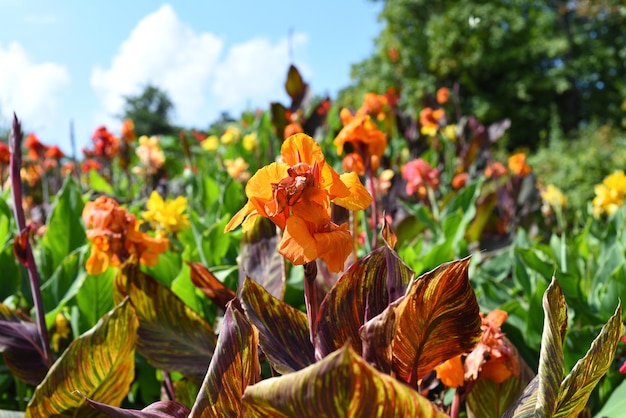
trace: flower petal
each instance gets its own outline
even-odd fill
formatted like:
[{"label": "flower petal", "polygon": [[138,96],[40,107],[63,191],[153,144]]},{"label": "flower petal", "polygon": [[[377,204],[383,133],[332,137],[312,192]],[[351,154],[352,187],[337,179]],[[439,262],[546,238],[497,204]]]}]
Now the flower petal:
[{"label": "flower petal", "polygon": [[318,255],[316,242],[309,231],[307,222],[297,216],[290,216],[287,220],[282,239],[279,245],[279,253],[291,261],[295,265],[302,265],[316,259]]},{"label": "flower petal", "polygon": [[450,388],[456,388],[464,385],[464,370],[460,354],[449,359],[435,368],[438,377],[444,385]]},{"label": "flower petal", "polygon": [[346,185],[349,190],[349,195],[346,197],[339,197],[334,199],[333,202],[349,210],[363,210],[369,206],[372,202],[372,198],[369,192],[361,183],[359,177],[355,172],[342,174],[340,177],[341,182]]},{"label": "flower petal", "polygon": [[287,171],[289,167],[288,165],[281,163],[273,163],[260,169],[248,180],[245,191],[248,198],[254,197],[267,200],[272,199],[273,195],[272,183],[277,183],[288,176]]},{"label": "flower petal", "polygon": [[283,162],[291,166],[304,162],[312,166],[316,161],[319,164],[323,163],[325,160],[322,150],[318,143],[311,137],[303,133],[298,133],[291,136],[284,141],[281,150]]},{"label": "flower petal", "polygon": [[108,269],[109,265],[109,258],[106,253],[100,251],[94,246],[91,251],[91,255],[86,262],[86,269],[87,273],[93,275],[97,275],[102,273]]},{"label": "flower petal", "polygon": [[344,198],[350,195],[350,192],[347,186],[342,182],[339,174],[329,165],[325,164],[322,168],[321,173],[321,178],[320,182],[322,187],[327,190],[330,198],[332,200],[338,197]]},{"label": "flower petal", "polygon": [[351,234],[347,229],[347,224],[343,224],[330,232],[319,233],[315,233],[314,237],[317,244],[318,257],[323,259],[327,264],[330,272],[339,272],[344,269],[345,261],[353,250],[353,242]]},{"label": "flower petal", "polygon": [[236,213],[231,219],[225,227],[224,230],[225,233],[230,231],[238,227],[250,213],[256,210],[254,205],[249,201],[248,201],[245,206]]}]

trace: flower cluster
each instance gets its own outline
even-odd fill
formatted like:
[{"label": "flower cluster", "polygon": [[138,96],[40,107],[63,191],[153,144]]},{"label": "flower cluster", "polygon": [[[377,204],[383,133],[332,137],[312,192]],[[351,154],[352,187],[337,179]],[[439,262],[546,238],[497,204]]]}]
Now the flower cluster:
[{"label": "flower cluster", "polygon": [[602,183],[595,186],[594,190],[596,195],[593,201],[593,214],[595,217],[599,217],[604,214],[613,215],[619,207],[623,205],[626,194],[626,176],[623,170],[618,170],[605,178]]},{"label": "flower cluster", "polygon": [[159,136],[153,136],[149,137],[144,135],[139,138],[139,145],[135,151],[143,167],[135,167],[134,172],[139,175],[155,175],[165,162],[165,156],[159,144]]},{"label": "flower cluster", "polygon": [[190,226],[188,216],[185,212],[187,208],[187,198],[183,196],[178,196],[175,200],[170,199],[164,200],[157,191],[153,191],[150,196],[146,204],[147,211],[142,212],[142,217],[153,226],[157,231],[157,235],[160,236],[162,231],[169,234],[175,234]]},{"label": "flower cluster", "polygon": [[346,224],[338,225],[332,222],[330,217],[331,201],[350,210],[362,210],[370,205],[372,198],[360,182],[355,172],[339,176],[326,161],[320,147],[312,138],[305,134],[297,134],[286,139],[281,148],[282,162],[271,164],[260,169],[251,177],[246,186],[247,203],[231,220],[225,227],[225,232],[231,231],[242,223],[244,232],[250,229],[258,215],[268,218],[284,231],[278,251],[295,265],[302,265],[321,257],[327,264],[330,271],[335,272],[343,270],[346,259],[352,251],[352,238]]},{"label": "flower cluster", "polygon": [[159,254],[167,250],[169,242],[166,238],[153,237],[139,230],[141,222],[136,220],[135,215],[129,213],[112,198],[105,196],[100,196],[94,201],[87,202],[84,208],[82,216],[87,230],[87,237],[92,243],[92,250],[89,258],[86,263],[86,269],[89,274],[101,274],[110,267],[118,267],[130,260],[138,261],[149,266],[153,266],[157,263]]}]

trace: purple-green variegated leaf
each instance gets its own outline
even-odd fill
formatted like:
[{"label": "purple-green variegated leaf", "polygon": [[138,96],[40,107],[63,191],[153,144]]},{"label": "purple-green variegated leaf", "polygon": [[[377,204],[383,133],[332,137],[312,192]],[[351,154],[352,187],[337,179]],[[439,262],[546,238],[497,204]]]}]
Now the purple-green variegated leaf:
[{"label": "purple-green variegated leaf", "polygon": [[260,380],[260,365],[258,357],[258,331],[247,320],[237,300],[233,300],[227,307],[221,327],[216,349],[205,378],[192,409],[190,417],[236,417],[243,416],[241,401],[245,388],[250,385],[256,383]]},{"label": "purple-green variegated leaf", "polygon": [[540,416],[552,416],[555,410],[559,388],[564,377],[565,363],[563,351],[563,343],[567,326],[567,308],[562,290],[554,276],[550,284],[544,293],[542,302],[544,313],[544,319],[538,372],[539,382],[535,411]]},{"label": "purple-green variegated leaf", "polygon": [[271,295],[260,285],[253,280],[248,278],[244,283],[240,297],[248,320],[258,329],[261,348],[274,368],[280,373],[287,373],[299,370],[315,362],[315,358],[313,346],[310,341],[309,329],[307,315]]},{"label": "purple-green variegated leaf", "polygon": [[241,243],[240,252],[239,289],[242,289],[246,276],[261,284],[272,296],[282,300],[284,295],[286,284],[286,270],[285,259],[278,251],[278,246],[280,238],[275,225],[269,219],[262,217],[258,217],[253,227],[246,231],[243,236]]},{"label": "purple-green variegated leaf", "polygon": [[323,300],[320,306],[316,330],[316,355],[321,358],[338,349],[349,341],[353,349],[361,354],[362,350],[361,338],[359,330],[364,323],[383,312],[390,304],[404,295],[407,287],[415,276],[414,272],[407,266],[389,246],[384,245],[362,259],[355,262],[340,278]]},{"label": "purple-green variegated leaf", "polygon": [[576,363],[560,385],[554,417],[564,417],[577,416],[585,407],[592,391],[607,371],[611,367],[617,346],[624,331],[621,312],[621,301],[614,314],[602,328],[599,335],[594,340],[589,350],[583,358]]},{"label": "purple-green variegated leaf", "polygon": [[175,401],[159,401],[152,404],[141,410],[125,409],[94,401],[90,399],[86,399],[87,403],[93,408],[110,418],[187,418],[190,411],[185,405]]},{"label": "purple-green variegated leaf", "polygon": [[73,341],[51,368],[46,377],[36,389],[26,411],[26,417],[50,417],[54,416],[81,417],[101,416],[101,413],[89,406],[85,397],[118,407],[126,396],[134,377],[134,360],[138,323],[129,301],[125,301],[99,320],[95,327]]},{"label": "purple-green variegated leaf", "polygon": [[[520,396],[528,384],[534,378],[534,373],[519,354],[515,348],[514,355],[520,367],[520,371],[518,376],[512,376],[500,384],[495,381],[487,378],[479,378],[468,395],[466,401],[468,416],[471,418],[501,418],[505,412]],[[508,347],[515,347],[509,343]]]},{"label": "purple-green variegated leaf", "polygon": [[380,371],[390,374],[392,367],[392,361],[393,357],[392,344],[395,334],[396,320],[395,307],[392,304],[379,315],[366,322],[361,328],[360,333],[363,350],[362,357],[371,365]]},{"label": "purple-green variegated leaf", "polygon": [[34,386],[38,385],[43,379],[48,371],[48,367],[44,359],[43,353],[37,328],[30,318],[14,310],[3,304],[0,304],[0,351],[3,355],[4,362],[13,375]]},{"label": "purple-green variegated leaf", "polygon": [[243,399],[246,417],[297,417],[301,418],[338,417],[448,417],[433,404],[414,390],[370,366],[349,346],[345,346],[316,363],[300,371],[279,377],[267,379],[246,389]]},{"label": "purple-green variegated leaf", "polygon": [[412,283],[405,297],[394,303],[396,314],[396,326],[393,347],[393,369],[397,377],[416,387],[417,382],[441,363],[457,355],[470,352],[478,342],[482,333],[479,307],[468,277],[469,258],[443,264],[421,276]]},{"label": "purple-green variegated leaf", "polygon": [[130,299],[139,320],[139,324],[137,349],[153,367],[172,372],[175,371],[199,382],[204,378],[217,341],[213,328],[198,314],[169,289],[152,277],[131,266],[123,269],[116,281],[117,291],[124,290]]}]

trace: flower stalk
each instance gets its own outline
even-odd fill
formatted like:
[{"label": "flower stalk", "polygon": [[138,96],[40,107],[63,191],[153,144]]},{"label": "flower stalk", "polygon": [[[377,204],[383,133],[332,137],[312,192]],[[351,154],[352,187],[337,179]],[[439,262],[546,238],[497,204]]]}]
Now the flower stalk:
[{"label": "flower stalk", "polygon": [[[10,137],[11,156],[10,163],[11,193],[12,192],[14,215],[17,223],[18,237],[19,241],[25,256],[25,264],[28,272],[31,290],[35,306],[36,316],[36,324],[39,336],[43,354],[43,360],[48,366],[52,366],[52,355],[49,343],[49,337],[45,322],[45,314],[40,286],[40,281],[28,235],[22,203],[21,161],[22,157],[21,149],[23,137],[20,123],[14,113],[14,115]],[[27,238],[23,240],[19,239],[25,233]]]}]

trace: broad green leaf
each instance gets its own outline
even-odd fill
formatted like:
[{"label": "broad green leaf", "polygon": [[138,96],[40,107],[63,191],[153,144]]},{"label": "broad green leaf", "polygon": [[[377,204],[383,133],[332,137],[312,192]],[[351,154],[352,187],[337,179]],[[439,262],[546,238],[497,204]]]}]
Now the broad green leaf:
[{"label": "broad green leaf", "polygon": [[32,385],[36,386],[43,380],[47,373],[49,368],[44,359],[44,356],[38,331],[36,326],[29,317],[1,303],[0,304],[0,353],[2,353],[4,362],[13,375]]},{"label": "broad green leaf", "polygon": [[511,405],[520,397],[527,385],[534,377],[533,372],[515,349],[515,356],[520,366],[520,371],[519,376],[512,376],[504,382],[500,383],[487,378],[479,378],[473,387],[466,400],[468,415],[471,418],[500,418]]},{"label": "broad green leaf", "polygon": [[85,244],[86,240],[85,230],[82,221],[82,213],[84,205],[78,184],[71,177],[67,176],[62,188],[56,196],[47,226],[45,234],[42,240],[42,245],[49,253],[51,257],[51,263],[49,271],[45,273],[46,278],[55,270],[66,256],[77,248]]},{"label": "broad green leaf", "polygon": [[[177,277],[171,282],[171,290],[188,306],[201,315],[203,314],[203,307],[200,299],[201,295],[196,293],[197,289],[190,278],[190,272],[191,270],[188,262],[183,262],[182,267]],[[189,257],[190,249],[187,247],[182,257],[187,258]]]},{"label": "broad green leaf", "polygon": [[415,276],[412,270],[402,262],[396,253],[385,244],[362,259],[355,262],[340,278],[326,296],[320,306],[316,334],[316,351],[322,357],[340,348],[348,341],[357,352],[362,353],[362,347],[359,329],[367,321],[383,312],[389,304],[402,297],[408,285]]},{"label": "broad green leaf", "polygon": [[96,401],[116,406],[120,404],[125,397],[134,378],[134,354],[138,323],[129,301],[125,301],[109,313],[104,316],[93,329],[74,340],[53,366],[44,380],[36,389],[26,411],[26,417],[43,417],[58,416],[85,417],[98,416],[101,414],[86,403],[85,396]]},{"label": "broad green leaf", "polygon": [[258,331],[248,321],[242,311],[237,300],[232,300],[227,307],[214,355],[191,412],[190,417],[232,417],[243,416],[241,401],[245,388],[260,380],[260,365],[258,357],[258,346],[259,340]]},{"label": "broad green leaf", "polygon": [[4,301],[7,298],[15,294],[20,288],[22,280],[22,272],[26,271],[17,261],[13,252],[13,245],[12,241],[8,241],[4,247],[0,247],[0,266],[2,266],[2,284],[0,287],[0,301]]},{"label": "broad green leaf", "polygon": [[179,402],[167,400],[168,401],[159,401],[152,404],[141,410],[125,409],[94,401],[87,398],[86,401],[92,408],[111,418],[187,418],[190,412],[189,408]]},{"label": "broad green leaf", "polygon": [[333,417],[448,417],[428,400],[417,392],[387,375],[379,372],[368,364],[349,346],[345,346],[316,363],[300,371],[279,377],[267,379],[246,389],[243,398],[246,417],[297,417],[302,418]]},{"label": "broad green leaf", "polygon": [[89,184],[90,188],[94,191],[103,193],[109,195],[113,195],[113,188],[110,183],[95,170],[89,170]]},{"label": "broad green leaf", "polygon": [[241,242],[240,253],[239,287],[241,288],[246,277],[250,277],[262,285],[270,294],[279,299],[283,299],[286,283],[286,271],[285,258],[278,251],[278,246],[280,238],[275,225],[268,219],[263,217],[259,217],[253,228],[244,234]]},{"label": "broad green leaf", "polygon": [[537,397],[537,404],[535,410],[538,415],[550,417],[554,414],[560,384],[565,374],[563,348],[563,343],[567,326],[567,309],[562,291],[554,277],[543,297],[544,323],[540,354],[538,375],[539,379],[539,385]]},{"label": "broad green leaf", "polygon": [[617,417],[621,416],[626,409],[626,379],[617,386],[607,401],[599,412],[595,416],[596,418],[607,417]]},{"label": "broad green leaf", "polygon": [[139,320],[138,340],[137,347],[139,352],[154,367],[168,371],[177,371],[188,377],[199,381],[203,379],[215,348],[217,338],[211,326],[197,313],[183,303],[172,291],[150,276],[140,271],[137,266],[129,265],[122,270],[116,281],[116,287],[129,297]]},{"label": "broad green leaf", "polygon": [[157,265],[150,267],[144,267],[145,271],[154,278],[166,286],[171,288],[172,281],[179,275],[182,265],[180,254],[171,250],[167,250],[159,255]]},{"label": "broad green leaf", "polygon": [[76,302],[80,315],[79,321],[80,327],[80,331],[83,332],[94,326],[100,318],[117,304],[121,303],[121,300],[114,302],[113,293],[113,282],[117,269],[109,268],[108,270],[98,275],[87,275],[82,285],[76,294]]},{"label": "broad green leaf", "polygon": [[602,328],[599,335],[593,342],[585,357],[578,361],[567,377],[561,383],[554,417],[567,417],[576,416],[583,410],[592,391],[607,371],[611,367],[617,346],[624,331],[624,326],[621,319],[622,309],[620,302],[614,314]]},{"label": "broad green leaf", "polygon": [[307,315],[274,297],[255,281],[248,278],[244,283],[241,293],[241,299],[247,318],[259,331],[260,346],[272,365],[279,373],[283,374],[299,370],[315,362],[315,354],[310,338]]},{"label": "broad green leaf", "polygon": [[482,334],[478,303],[468,277],[469,258],[444,264],[414,280],[407,292],[405,297],[395,302],[396,320],[396,327],[393,345],[393,368],[397,377],[409,383],[412,387],[416,387],[419,380],[441,363],[456,355],[470,352],[478,342]]},{"label": "broad green leaf", "polygon": [[0,247],[4,244],[9,240],[12,235],[13,215],[11,208],[7,204],[4,199],[0,198]]}]

